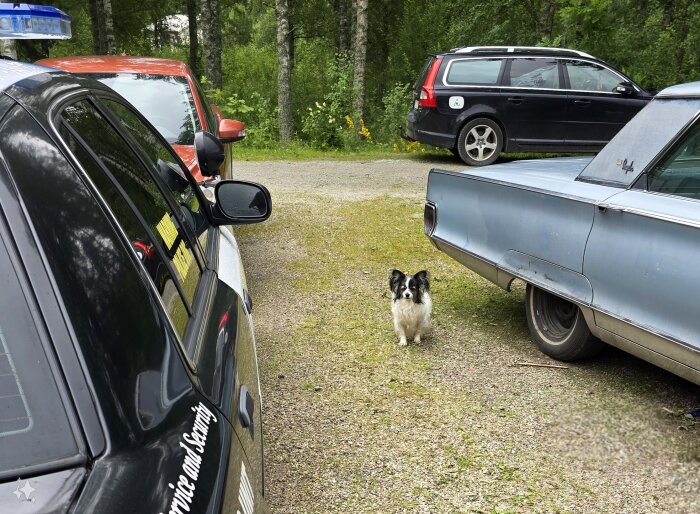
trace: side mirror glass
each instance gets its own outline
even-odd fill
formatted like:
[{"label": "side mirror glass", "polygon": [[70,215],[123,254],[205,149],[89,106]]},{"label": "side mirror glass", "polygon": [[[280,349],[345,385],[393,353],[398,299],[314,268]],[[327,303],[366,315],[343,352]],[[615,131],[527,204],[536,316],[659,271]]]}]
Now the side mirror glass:
[{"label": "side mirror glass", "polygon": [[224,143],[230,143],[239,141],[245,138],[246,134],[246,128],[244,123],[237,120],[223,119],[219,122],[218,131],[219,139]]},{"label": "side mirror glass", "polygon": [[213,177],[217,175],[221,166],[225,158],[223,143],[216,137],[210,133],[205,131],[199,131],[195,133],[195,148],[200,171],[203,176],[209,177]]},{"label": "side mirror glass", "polygon": [[251,182],[225,180],[216,184],[215,193],[216,202],[213,206],[214,221],[218,224],[246,224],[257,223],[265,220],[271,215],[272,205],[270,193],[264,186]]}]

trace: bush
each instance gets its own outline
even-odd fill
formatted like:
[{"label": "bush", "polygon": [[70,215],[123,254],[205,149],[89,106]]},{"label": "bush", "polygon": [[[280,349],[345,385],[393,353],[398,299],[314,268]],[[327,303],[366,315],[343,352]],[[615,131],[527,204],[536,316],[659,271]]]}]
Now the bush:
[{"label": "bush", "polygon": [[392,145],[399,145],[403,141],[400,136],[400,127],[404,127],[406,123],[406,118],[412,99],[412,90],[410,85],[396,82],[384,97],[382,101],[384,108],[379,117],[378,135],[382,141]]}]

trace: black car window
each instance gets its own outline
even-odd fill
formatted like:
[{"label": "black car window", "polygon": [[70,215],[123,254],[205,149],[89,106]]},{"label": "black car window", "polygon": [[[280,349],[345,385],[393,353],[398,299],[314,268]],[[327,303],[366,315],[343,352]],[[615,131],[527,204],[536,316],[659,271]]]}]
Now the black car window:
[{"label": "black car window", "polygon": [[45,351],[5,248],[0,241],[0,475],[29,466],[46,463],[75,455],[78,451],[66,413],[67,406],[62,401]]},{"label": "black car window", "polygon": [[128,73],[104,73],[100,74],[83,74],[98,80],[119,93],[135,106],[156,128],[167,141],[172,144],[190,145],[194,144],[194,133],[202,128],[194,103],[189,85],[185,77]]},{"label": "black car window", "polygon": [[[182,338],[189,318],[188,306],[192,304],[200,273],[197,263],[184,232],[152,177],[143,166],[133,151],[91,103],[85,100],[66,107],[60,114],[104,166],[104,172],[88,155],[87,150],[78,146],[79,151],[77,157],[115,214],[149,273],[178,332]],[[128,198],[141,218],[140,223],[134,220],[135,213],[124,205]],[[66,143],[76,148],[75,138],[66,136],[67,132],[64,128],[60,134],[67,138]]]},{"label": "black car window", "polygon": [[570,87],[573,90],[603,92],[613,92],[616,87],[623,79],[611,71],[599,65],[588,62],[571,60],[573,61],[565,61],[565,68],[568,74]]},{"label": "black car window", "polygon": [[[17,113],[8,113],[4,128],[0,126],[0,150],[24,203],[36,241],[41,247],[69,326],[94,389],[94,393],[114,448],[133,448],[152,438],[153,432],[143,433],[154,423],[160,423],[174,398],[179,398],[190,387],[179,352],[173,350],[174,336],[169,328],[155,295],[145,284],[143,271],[103,210],[85,180],[56,147],[51,139],[23,109],[16,109]],[[68,435],[62,416],[54,411],[59,405],[48,380],[50,375],[36,355],[27,354],[32,360],[26,363],[29,373],[25,389],[39,439],[35,443],[15,444],[15,448],[5,448],[6,443],[13,444],[12,439],[0,440],[0,469],[6,465],[5,454],[24,451],[25,457],[40,459],[66,449],[59,442]],[[11,350],[22,319],[19,315],[21,297],[11,285],[6,289],[0,286],[0,298],[9,298],[11,305],[0,305],[0,326],[4,323],[4,314],[13,315],[4,334]],[[12,356],[17,360],[32,348],[31,339],[27,335],[22,340],[23,348]],[[31,394],[35,387],[41,403],[33,406]],[[62,470],[71,467],[71,462],[62,461]],[[105,137],[106,131],[100,130],[97,134]],[[7,504],[3,500],[0,510]]]},{"label": "black car window", "polygon": [[661,163],[655,167],[648,179],[648,190],[650,191],[697,199],[700,199],[700,124],[696,124]]},{"label": "black car window", "polygon": [[455,60],[450,63],[446,79],[447,84],[454,85],[496,85],[497,83],[503,59],[471,59],[469,60]]},{"label": "black car window", "polygon": [[218,127],[216,122],[216,118],[205,94],[201,86],[196,79],[193,78],[193,82],[197,93],[203,106],[209,132],[217,136],[218,131]]},{"label": "black car window", "polygon": [[160,175],[167,187],[174,204],[179,206],[185,221],[193,232],[199,239],[202,249],[206,249],[209,225],[208,221],[192,185],[184,175],[189,172],[178,164],[178,160],[171,148],[163,144],[156,136],[138,117],[131,109],[120,103],[103,97],[102,101],[109,109],[115,113],[149,158],[153,170]]},{"label": "black car window", "polygon": [[415,89],[420,89],[425,82],[426,78],[433,63],[436,58],[435,56],[431,56],[425,63],[418,78],[413,87]]},{"label": "black car window", "polygon": [[510,69],[506,79],[506,85],[514,87],[538,88],[549,89],[558,89],[560,86],[557,60],[553,59],[533,58],[514,58],[511,62]]}]

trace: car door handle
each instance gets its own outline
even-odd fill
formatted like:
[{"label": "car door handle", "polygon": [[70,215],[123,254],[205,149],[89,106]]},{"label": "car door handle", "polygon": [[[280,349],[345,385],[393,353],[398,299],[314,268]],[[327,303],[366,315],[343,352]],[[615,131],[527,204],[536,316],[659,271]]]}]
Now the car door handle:
[{"label": "car door handle", "polygon": [[578,105],[585,106],[589,105],[592,102],[589,100],[578,99],[573,102]]},{"label": "car door handle", "polygon": [[615,204],[606,203],[602,202],[604,203],[599,203],[596,205],[597,207],[601,212],[610,211],[625,212],[626,209],[620,206],[614,205]]},{"label": "car door handle", "polygon": [[240,389],[239,398],[239,418],[243,427],[248,428],[252,433],[254,430],[253,422],[254,424],[254,401],[247,388],[244,384]]},{"label": "car door handle", "polygon": [[523,97],[508,97],[507,100],[512,103],[518,105],[516,104],[520,104],[524,101]]}]

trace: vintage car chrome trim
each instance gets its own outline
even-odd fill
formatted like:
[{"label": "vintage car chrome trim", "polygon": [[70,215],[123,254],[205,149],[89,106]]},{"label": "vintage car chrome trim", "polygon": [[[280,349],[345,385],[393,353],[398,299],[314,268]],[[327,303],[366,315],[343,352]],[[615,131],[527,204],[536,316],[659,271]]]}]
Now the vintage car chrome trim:
[{"label": "vintage car chrome trim", "polygon": [[[428,237],[432,236],[436,228],[437,224],[437,206],[434,202],[426,201],[424,205],[424,232]],[[430,226],[428,229],[428,224],[430,221]],[[431,211],[431,214],[428,212]],[[432,216],[432,219],[429,218]]]},{"label": "vintage car chrome trim", "polygon": [[[636,343],[651,349],[661,341],[665,344],[691,351],[697,354],[698,362],[697,369],[700,370],[700,351],[687,343],[653,328],[641,324],[629,319],[623,318],[596,305],[591,306],[595,314],[596,324],[599,328],[613,332],[626,338],[633,339]],[[674,351],[663,352],[673,357]]]},{"label": "vintage car chrome trim", "polygon": [[[621,206],[602,202],[595,205],[600,209],[626,213],[662,221],[700,229],[700,221],[691,220],[686,218],[663,214],[656,212],[638,208]],[[673,195],[663,195],[666,196],[675,196]]]},{"label": "vintage car chrome trim", "polygon": [[[682,345],[677,342],[642,330],[620,321],[621,326],[631,327],[635,337],[634,341],[618,333],[599,326],[593,331],[594,335],[607,343],[690,381],[700,385],[700,352]],[[642,340],[639,335],[643,336],[644,344],[637,342]],[[692,365],[683,364],[686,362]]]},{"label": "vintage car chrome trim", "polygon": [[[491,178],[465,174],[464,172],[456,172],[435,168],[431,172],[442,174],[458,176],[474,180],[496,184],[516,189],[524,190],[555,197],[571,200],[573,201],[590,205],[596,205],[596,203],[590,199],[564,193],[556,192],[550,190],[508,182]],[[622,190],[622,188],[618,183],[617,188]],[[613,184],[611,187],[615,187]]]}]

